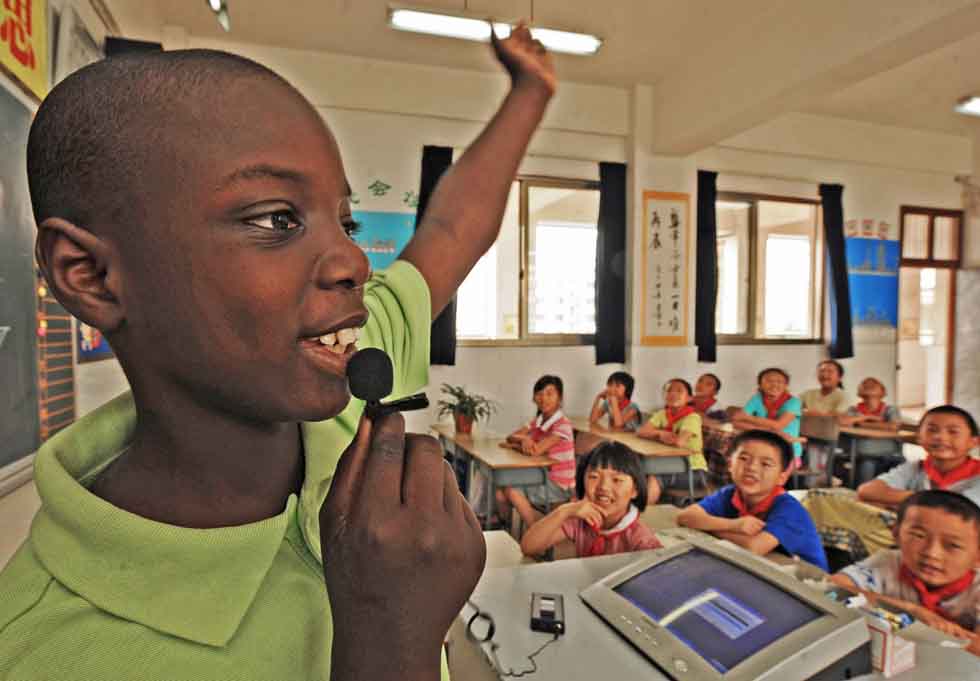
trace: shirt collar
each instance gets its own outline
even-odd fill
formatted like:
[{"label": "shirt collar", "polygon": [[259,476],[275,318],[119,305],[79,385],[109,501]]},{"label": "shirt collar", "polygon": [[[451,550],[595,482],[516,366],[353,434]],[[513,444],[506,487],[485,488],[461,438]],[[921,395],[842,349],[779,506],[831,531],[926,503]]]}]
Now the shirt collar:
[{"label": "shirt collar", "polygon": [[127,512],[90,493],[79,481],[93,475],[115,458],[130,441],[136,422],[135,406],[128,392],[55,435],[39,450],[35,466],[35,481],[43,504],[32,525],[30,543],[41,562],[57,581],[95,606],[117,616],[175,636],[211,646],[223,646],[231,639],[252,603],[296,515],[297,497],[290,495],[281,514],[255,523],[216,529],[193,529],[163,524]]},{"label": "shirt collar", "polygon": [[536,426],[543,430],[547,430],[557,421],[564,417],[562,410],[558,409],[548,420],[543,422],[543,415],[539,413],[536,419]]}]

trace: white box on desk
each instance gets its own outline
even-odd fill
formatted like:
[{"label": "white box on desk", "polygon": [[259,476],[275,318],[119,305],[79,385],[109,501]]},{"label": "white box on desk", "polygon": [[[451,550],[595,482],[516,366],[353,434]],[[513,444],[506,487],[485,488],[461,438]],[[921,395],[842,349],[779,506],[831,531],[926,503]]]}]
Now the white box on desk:
[{"label": "white box on desk", "polygon": [[915,664],[915,643],[901,637],[888,623],[878,620],[869,618],[867,622],[871,641],[871,650],[872,666],[874,670],[882,673],[885,678],[889,678],[895,675],[913,668]]}]

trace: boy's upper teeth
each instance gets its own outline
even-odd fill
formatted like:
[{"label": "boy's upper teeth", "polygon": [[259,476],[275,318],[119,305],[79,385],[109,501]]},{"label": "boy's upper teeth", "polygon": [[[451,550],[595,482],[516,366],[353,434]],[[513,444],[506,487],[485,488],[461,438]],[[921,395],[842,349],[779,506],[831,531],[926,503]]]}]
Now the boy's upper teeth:
[{"label": "boy's upper teeth", "polygon": [[360,338],[360,327],[342,328],[336,332],[325,334],[319,337],[319,342],[324,345],[331,346],[337,344],[344,346],[354,343]]}]

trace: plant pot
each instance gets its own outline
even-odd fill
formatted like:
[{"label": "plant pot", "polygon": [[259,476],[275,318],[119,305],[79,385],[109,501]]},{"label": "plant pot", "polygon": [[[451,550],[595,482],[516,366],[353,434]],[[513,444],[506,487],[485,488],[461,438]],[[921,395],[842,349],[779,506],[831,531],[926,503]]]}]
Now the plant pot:
[{"label": "plant pot", "polygon": [[464,414],[456,413],[458,414],[454,414],[455,430],[457,434],[471,434],[473,423],[472,419]]}]

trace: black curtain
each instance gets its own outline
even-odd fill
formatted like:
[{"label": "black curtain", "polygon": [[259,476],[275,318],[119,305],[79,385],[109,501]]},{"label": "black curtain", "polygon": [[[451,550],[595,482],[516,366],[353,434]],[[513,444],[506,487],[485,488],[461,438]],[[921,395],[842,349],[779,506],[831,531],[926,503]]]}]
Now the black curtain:
[{"label": "black curtain", "polygon": [[698,362],[716,362],[716,334],[717,274],[716,177],[716,172],[699,170],[697,184],[697,238],[696,291],[695,342],[698,348]]},{"label": "black curtain", "polygon": [[819,189],[821,197],[825,237],[828,259],[828,282],[830,305],[831,337],[829,352],[831,358],[846,358],[853,357],[852,321],[844,233],[842,201],[843,186],[834,184],[820,184]]},{"label": "black curtain", "polygon": [[[419,195],[416,217],[415,228],[417,230],[424,214],[430,197],[439,179],[452,163],[453,148],[449,147],[430,146],[426,145],[423,149]],[[430,364],[454,365],[456,346],[456,300],[455,295],[436,319],[432,321],[430,348]]]},{"label": "black curtain", "polygon": [[608,163],[599,163],[600,183],[600,195],[596,252],[595,301],[595,313],[596,325],[595,342],[596,364],[625,362],[626,328],[625,312],[626,308],[625,280],[626,270],[626,224],[627,220],[626,197],[626,164]]}]

